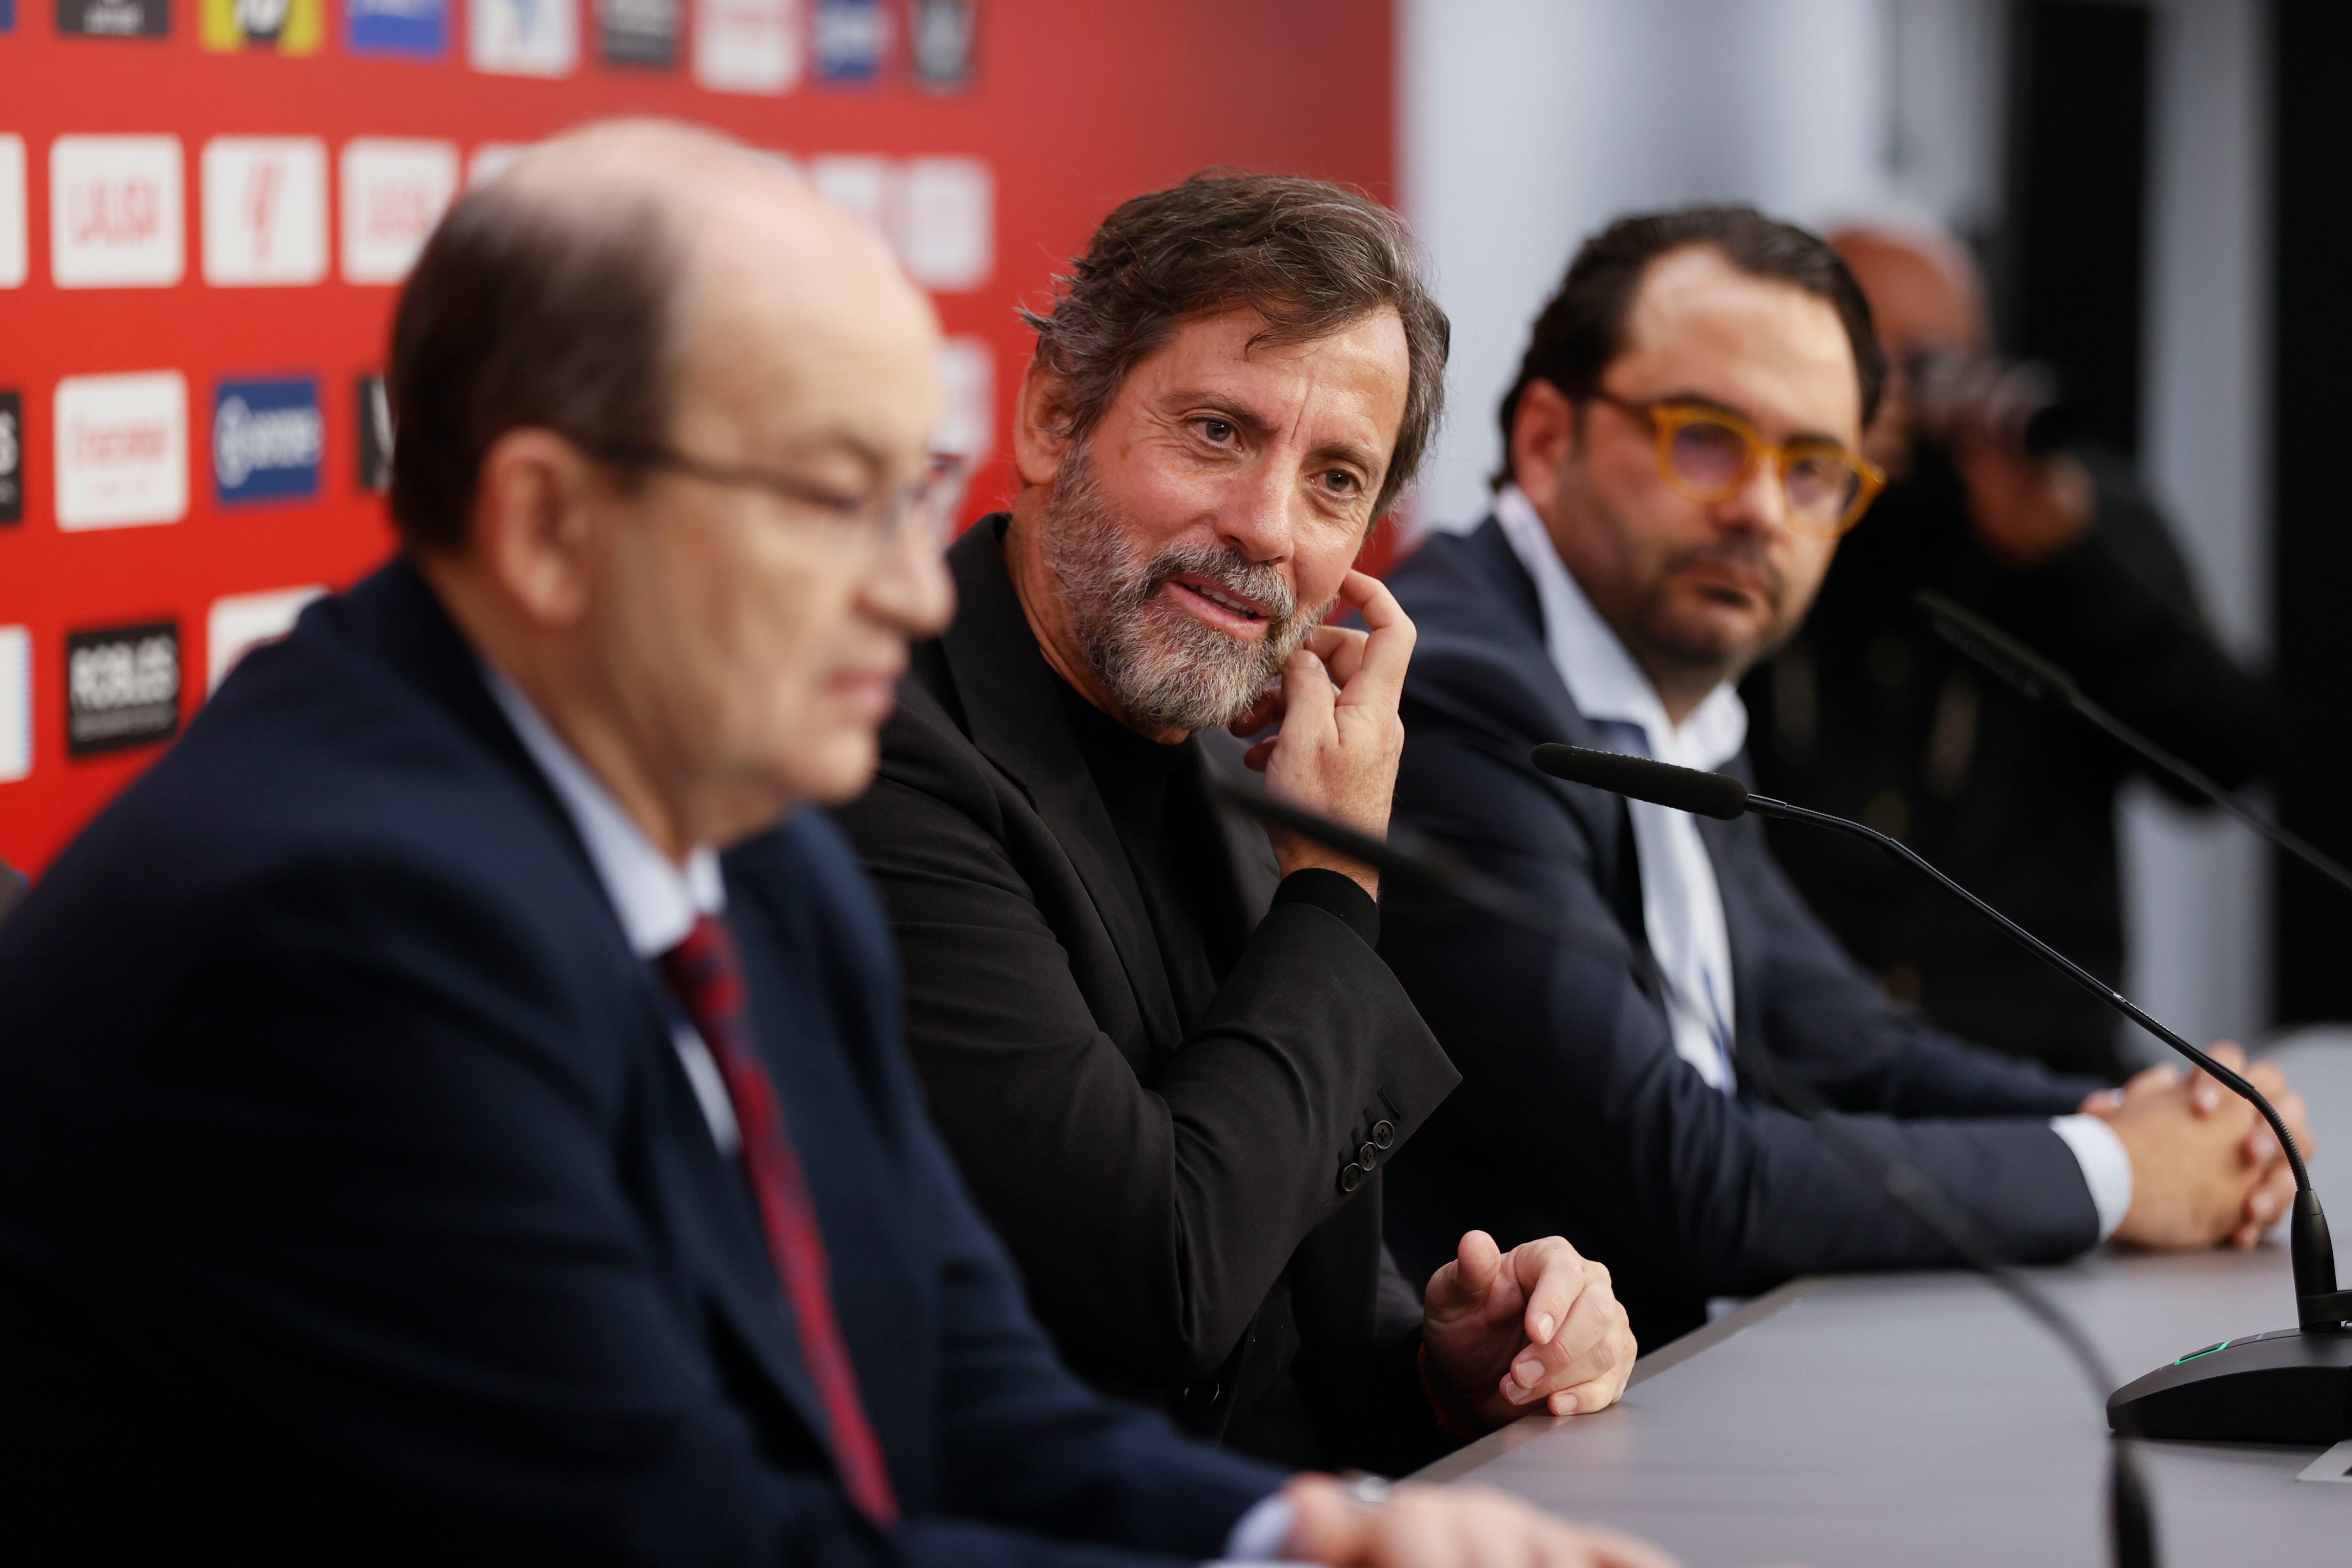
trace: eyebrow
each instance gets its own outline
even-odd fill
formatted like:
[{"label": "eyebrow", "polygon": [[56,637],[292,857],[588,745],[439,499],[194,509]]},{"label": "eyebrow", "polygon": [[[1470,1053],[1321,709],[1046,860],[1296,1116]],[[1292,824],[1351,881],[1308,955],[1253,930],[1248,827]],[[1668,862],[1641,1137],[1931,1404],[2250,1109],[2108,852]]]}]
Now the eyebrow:
[{"label": "eyebrow", "polygon": [[[1703,394],[1686,391],[1667,394],[1651,400],[1654,405],[1675,405],[1697,407],[1735,416],[1753,425],[1759,424],[1750,413]],[[1809,444],[1823,445],[1842,450],[1850,450],[1848,444],[1843,437],[1832,433],[1819,431],[1799,431],[1783,438],[1782,445]]]},{"label": "eyebrow", "polygon": [[[1275,426],[1255,411],[1221,393],[1199,390],[1177,392],[1167,400],[1170,404],[1209,410],[1256,437],[1262,437],[1274,433]],[[1362,470],[1369,486],[1377,486],[1384,476],[1385,464],[1349,442],[1340,441],[1320,445],[1309,454],[1309,461],[1343,461]]]}]

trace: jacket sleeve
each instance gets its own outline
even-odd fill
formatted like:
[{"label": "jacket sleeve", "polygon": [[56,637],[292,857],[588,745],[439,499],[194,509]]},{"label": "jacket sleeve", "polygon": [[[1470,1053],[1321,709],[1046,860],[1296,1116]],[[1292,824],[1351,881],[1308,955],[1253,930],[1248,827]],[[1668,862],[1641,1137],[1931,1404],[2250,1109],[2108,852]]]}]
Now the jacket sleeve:
[{"label": "jacket sleeve", "polygon": [[[2074,675],[2086,694],[2131,726],[2226,786],[2233,788],[2273,770],[2284,738],[2284,715],[2272,683],[2242,668],[2218,642],[2199,604],[2189,572],[2163,518],[2124,476],[2101,470],[2094,523],[2077,545],[2039,568],[1991,584],[1993,614]],[[2168,792],[2182,793],[2167,774],[2142,769]]]},{"label": "jacket sleeve", "polygon": [[[1674,1051],[1666,1017],[1595,879],[1593,848],[1561,791],[1526,764],[1527,739],[1464,725],[1426,702],[1411,705],[1398,812],[1487,872],[1567,914],[1581,939],[1563,947],[1468,909],[1392,899],[1384,918],[1383,952],[1465,1074],[1446,1115],[1555,1226],[1606,1263],[1628,1262],[1701,1294],[1750,1294],[1801,1272],[1953,1264],[1948,1249],[1845,1163],[1806,1121],[1768,1104],[1712,1090]],[[1973,1216],[2005,1255],[2022,1261],[2063,1258],[2096,1242],[2096,1214],[2072,1153],[2042,1121],[1952,1117],[1980,1107],[1935,1105],[1931,1072],[1908,1084],[1891,1063],[1874,1075],[1883,1101],[1842,1113],[1853,1134],[1916,1166]]]},{"label": "jacket sleeve", "polygon": [[[1455,1074],[1378,955],[1342,919],[1307,900],[1282,902],[1265,917],[1182,1047],[1139,1071],[1096,1019],[1056,928],[1092,920],[1090,909],[1049,908],[1023,875],[1008,838],[1015,828],[992,791],[1009,788],[949,725],[902,711],[887,733],[882,777],[841,819],[879,888],[894,924],[906,973],[908,1046],[938,1125],[980,1205],[1019,1262],[1034,1306],[1082,1372],[1103,1381],[1165,1385],[1202,1377],[1222,1365],[1302,1241],[1349,1201],[1339,1180],[1375,1115],[1408,1134],[1451,1089]],[[1024,854],[1055,855],[1030,819]]]}]

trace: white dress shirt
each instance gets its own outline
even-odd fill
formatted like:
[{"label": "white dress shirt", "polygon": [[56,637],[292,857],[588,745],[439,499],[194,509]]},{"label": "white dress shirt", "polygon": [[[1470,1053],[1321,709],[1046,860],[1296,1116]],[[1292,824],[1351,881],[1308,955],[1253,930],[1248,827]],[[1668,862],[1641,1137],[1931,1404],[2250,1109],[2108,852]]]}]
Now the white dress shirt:
[{"label": "white dress shirt", "polygon": [[[695,848],[682,867],[661,852],[513,683],[485,660],[480,667],[492,695],[561,802],[587,849],[590,858],[634,953],[650,961],[684,941],[700,916],[722,912],[726,897],[715,852],[705,847]],[[740,1132],[724,1081],[708,1047],[680,1012],[671,1007],[671,1037],[719,1152],[732,1157],[740,1148]]]},{"label": "white dress shirt", "polygon": [[[1537,585],[1549,656],[1579,711],[1594,724],[1602,748],[1703,771],[1717,771],[1738,753],[1745,742],[1748,716],[1730,683],[1718,684],[1678,726],[1668,719],[1654,687],[1562,562],[1541,517],[1516,485],[1497,495],[1494,513],[1507,541]],[[1731,1093],[1734,1005],[1727,931],[1714,868],[1693,816],[1649,803],[1630,802],[1647,938],[1669,987],[1668,1014],[1675,1050],[1711,1087]],[[2075,1156],[2097,1213],[2101,1240],[2112,1234],[2130,1207],[2133,1182],[2129,1158],[2114,1130],[2096,1117],[2078,1114],[2054,1117],[2050,1124]]]}]

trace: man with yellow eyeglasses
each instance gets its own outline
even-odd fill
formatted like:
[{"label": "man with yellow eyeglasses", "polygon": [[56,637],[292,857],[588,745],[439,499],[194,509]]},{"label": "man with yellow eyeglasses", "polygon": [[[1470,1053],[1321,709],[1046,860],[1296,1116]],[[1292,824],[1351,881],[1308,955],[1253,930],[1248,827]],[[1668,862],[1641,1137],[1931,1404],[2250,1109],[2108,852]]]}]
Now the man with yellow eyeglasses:
[{"label": "man with yellow eyeglasses", "polygon": [[1809,1090],[1861,1138],[1922,1171],[2008,1258],[2055,1261],[2116,1236],[2153,1247],[2247,1243],[2283,1209],[2291,1178],[2250,1110],[2208,1081],[2149,1074],[2117,1093],[1940,1035],[1893,1002],[1838,948],[1773,863],[1758,822],[1704,820],[1538,775],[1528,758],[1549,740],[1744,774],[1747,717],[1733,683],[1800,626],[1844,531],[1862,518],[1884,479],[1858,449],[1885,375],[1866,303],[1844,263],[1818,237],[1745,208],[1698,208],[1622,219],[1587,242],[1541,317],[1499,416],[1507,451],[1491,516],[1468,535],[1435,537],[1394,573],[1392,589],[1421,631],[1402,707],[1407,734],[1394,810],[1463,858],[1567,915],[1582,938],[1567,949],[1453,905],[1384,898],[1381,952],[1465,1079],[1389,1171],[1386,1230],[1407,1269],[1440,1261],[1466,1227],[1512,1241],[1557,1232],[1609,1266],[1642,1343],[1653,1348],[1703,1321],[1709,1299],[1757,1294],[1799,1273],[1957,1264],[1948,1247],[1841,1157],[1834,1136],[1786,1107]]}]

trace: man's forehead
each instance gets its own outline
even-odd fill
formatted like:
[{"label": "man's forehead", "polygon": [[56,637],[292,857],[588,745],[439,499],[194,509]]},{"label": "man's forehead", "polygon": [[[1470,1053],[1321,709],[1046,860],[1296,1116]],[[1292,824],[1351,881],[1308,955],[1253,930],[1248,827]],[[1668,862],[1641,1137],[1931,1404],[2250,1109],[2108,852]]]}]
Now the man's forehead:
[{"label": "man's forehead", "polygon": [[1315,336],[1300,337],[1274,332],[1265,316],[1246,306],[1189,318],[1130,374],[1129,385],[1147,385],[1156,393],[1181,396],[1190,391],[1214,391],[1244,397],[1254,389],[1295,395],[1320,387],[1346,394],[1328,401],[1333,413],[1357,413],[1388,424],[1403,408],[1410,375],[1410,357],[1402,319],[1393,307],[1383,305]]},{"label": "man's forehead", "polygon": [[[1685,394],[1702,395],[1768,424],[1853,438],[1859,435],[1860,395],[1853,348],[1838,312],[1829,301],[1787,280],[1759,277],[1739,268],[1712,247],[1690,247],[1661,256],[1646,269],[1627,317],[1622,346],[1611,368],[1610,381],[1619,391],[1643,397]],[[1639,387],[1621,384],[1638,378]]]}]

